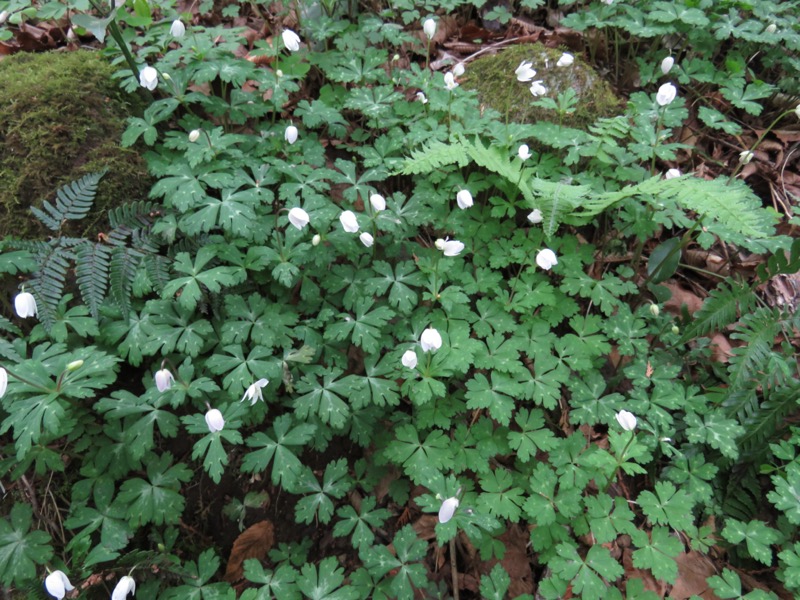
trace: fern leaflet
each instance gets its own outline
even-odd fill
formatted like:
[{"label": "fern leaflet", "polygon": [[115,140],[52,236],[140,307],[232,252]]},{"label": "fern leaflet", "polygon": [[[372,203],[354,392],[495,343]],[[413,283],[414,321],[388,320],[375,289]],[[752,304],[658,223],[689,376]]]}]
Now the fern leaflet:
[{"label": "fern leaflet", "polygon": [[106,171],[88,174],[77,180],[63,186],[57,191],[57,197],[55,206],[46,200],[41,209],[30,207],[34,215],[46,226],[53,231],[59,231],[64,221],[82,219],[91,209],[97,190],[98,183]]},{"label": "fern leaflet", "polygon": [[701,307],[695,314],[692,323],[688,326],[681,339],[681,344],[698,336],[703,336],[720,331],[725,327],[735,322],[740,314],[745,314],[753,308],[757,299],[751,288],[741,283],[731,282],[730,284],[724,283],[712,291]]},{"label": "fern leaflet", "polygon": [[112,249],[101,243],[91,244],[87,243],[79,247],[76,252],[77,259],[76,264],[76,280],[83,300],[87,305],[92,316],[97,320],[99,313],[99,308],[105,298],[107,292],[110,260]]}]

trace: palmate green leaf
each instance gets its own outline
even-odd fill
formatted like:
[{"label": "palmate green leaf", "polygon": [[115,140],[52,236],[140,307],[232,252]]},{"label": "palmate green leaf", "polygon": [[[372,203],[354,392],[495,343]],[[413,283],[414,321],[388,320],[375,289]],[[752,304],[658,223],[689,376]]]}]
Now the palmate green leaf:
[{"label": "palmate green leaf", "polygon": [[642,569],[650,569],[656,579],[674,584],[678,575],[678,565],[674,559],[684,550],[683,542],[672,534],[668,528],[655,526],[649,536],[644,530],[634,530],[631,535],[634,545],[638,547],[633,553],[633,563],[635,567]]},{"label": "palmate green leaf", "polygon": [[780,552],[778,556],[784,565],[783,572],[783,576],[785,584],[795,590],[800,589],[800,542],[795,542],[793,546],[790,546]]},{"label": "palmate green leaf", "polygon": [[667,525],[679,531],[684,531],[691,527],[694,521],[692,511],[695,501],[683,489],[677,490],[672,483],[658,480],[655,484],[655,493],[647,490],[640,493],[637,500],[643,511],[650,521],[656,524]]},{"label": "palmate green leaf", "polygon": [[160,434],[165,437],[172,438],[178,434],[179,419],[171,412],[161,408],[167,401],[167,396],[159,393],[151,393],[141,396],[137,396],[125,390],[113,391],[110,398],[105,398],[97,402],[94,407],[98,412],[105,413],[106,420],[124,419],[124,439],[127,451],[134,460],[138,461],[155,446],[154,435],[154,427],[157,423]]},{"label": "palmate green leaf", "polygon": [[214,329],[208,320],[194,317],[191,310],[175,302],[168,300],[149,300],[141,317],[131,325],[140,330],[142,338],[140,351],[145,355],[170,354],[176,351],[182,354],[192,357],[198,356],[205,346],[215,340]]},{"label": "palmate green leaf", "polygon": [[352,506],[348,505],[341,507],[337,510],[337,516],[341,519],[334,524],[333,534],[336,538],[352,534],[352,540],[353,548],[358,550],[369,546],[373,543],[375,536],[371,528],[381,528],[383,524],[392,514],[388,509],[376,509],[376,501],[374,497],[368,496],[361,501],[361,505],[358,511]]},{"label": "palmate green leaf", "polygon": [[244,591],[240,597],[240,600],[294,600],[302,599],[295,582],[299,574],[295,569],[288,565],[281,565],[277,569],[265,571],[259,560],[250,558],[244,561],[244,575],[247,580],[262,585],[260,589],[249,589]]},{"label": "palmate green leaf", "polygon": [[19,585],[36,578],[36,564],[46,564],[53,556],[53,550],[49,543],[52,539],[46,532],[37,530],[29,531],[32,521],[32,509],[30,505],[15,502],[8,516],[0,520],[0,581],[4,586]]},{"label": "palmate green leaf", "polygon": [[500,563],[497,563],[489,574],[481,576],[480,585],[480,590],[481,598],[489,600],[505,600],[507,591],[511,582],[509,574],[505,570]]},{"label": "palmate green leaf", "polygon": [[681,454],[672,458],[672,464],[665,469],[664,474],[669,480],[681,485],[689,494],[700,502],[709,502],[714,494],[709,482],[713,480],[718,471],[717,466],[705,462],[705,458],[701,452],[690,456]]},{"label": "palmate green leaf", "polygon": [[790,523],[797,525],[800,524],[800,466],[795,461],[786,465],[786,474],[785,478],[780,475],[772,475],[771,480],[775,489],[771,491],[767,494],[767,499],[780,510],[783,511]]},{"label": "palmate green leaf", "polygon": [[204,270],[205,266],[215,257],[213,250],[206,247],[197,250],[194,264],[188,252],[178,252],[174,265],[175,271],[188,274],[184,277],[179,277],[170,281],[165,287],[162,293],[162,298],[170,298],[179,292],[178,304],[191,311],[195,309],[204,289],[208,289],[211,293],[219,293],[222,287],[228,287],[242,282],[246,276],[246,271],[242,268],[219,266]]},{"label": "palmate green leaf", "polygon": [[515,398],[522,397],[523,385],[512,377],[496,371],[491,371],[491,384],[486,376],[481,373],[476,374],[474,378],[468,381],[465,396],[467,400],[467,409],[487,409],[493,418],[503,425],[508,425],[515,406]]},{"label": "palmate green leaf", "polygon": [[217,375],[226,374],[223,380],[223,386],[235,395],[242,395],[252,382],[265,377],[270,380],[279,380],[282,375],[282,368],[279,359],[273,356],[273,350],[260,346],[254,346],[246,356],[244,346],[233,344],[220,348],[226,354],[214,353],[206,362],[206,367],[213,373]]},{"label": "palmate green leaf", "polygon": [[213,432],[209,431],[204,415],[199,413],[183,416],[182,420],[190,434],[203,435],[203,437],[195,442],[192,454],[193,459],[203,458],[203,466],[215,483],[219,483],[228,461],[228,456],[222,443],[223,439],[233,445],[240,445],[243,440],[240,432],[235,429],[242,425],[239,417],[245,409],[241,402],[221,405],[219,409],[223,416],[225,422],[223,430]]},{"label": "palmate green leaf", "polygon": [[246,300],[242,297],[237,295],[226,295],[225,302],[227,320],[223,323],[221,331],[221,340],[223,344],[239,344],[248,342],[269,348],[279,347],[286,348],[294,346],[293,327],[297,324],[298,316],[296,310],[279,303],[270,303],[264,298],[257,294],[252,294]]},{"label": "palmate green leaf", "polygon": [[359,600],[359,594],[357,590],[347,585],[341,587],[344,582],[344,570],[339,566],[336,557],[327,557],[320,562],[318,567],[307,563],[303,566],[296,582],[297,588],[308,598],[315,600]]},{"label": "palmate green leaf", "polygon": [[342,385],[346,385],[350,390],[349,396],[350,404],[355,411],[370,405],[379,406],[397,406],[400,402],[400,397],[398,393],[398,385],[395,379],[399,364],[399,359],[387,353],[379,361],[377,356],[368,356],[364,362],[365,371],[364,376],[350,375],[341,380]]},{"label": "palmate green leaf", "polygon": [[126,520],[125,512],[123,508],[112,503],[115,487],[113,480],[107,477],[97,478],[94,486],[93,495],[94,506],[84,505],[72,506],[69,518],[64,522],[65,528],[74,529],[83,528],[70,541],[68,548],[73,546],[80,540],[100,529],[100,542],[109,551],[117,551],[124,547],[133,533]]},{"label": "palmate green leaf", "polygon": [[498,468],[485,474],[480,480],[480,486],[483,490],[478,499],[478,505],[486,512],[494,516],[508,519],[513,522],[519,520],[521,513],[521,507],[523,503],[523,490],[518,487],[513,487],[513,478],[509,470]]},{"label": "palmate green leaf", "polygon": [[220,199],[207,196],[189,213],[184,214],[178,221],[179,227],[189,235],[197,235],[201,233],[206,233],[218,227],[228,234],[246,239],[253,239],[256,226],[256,217],[255,208],[259,203],[259,195],[257,190],[222,190]]},{"label": "palmate green leaf", "polygon": [[372,267],[378,276],[366,280],[367,292],[372,295],[385,295],[388,289],[388,302],[401,313],[407,314],[417,306],[419,296],[411,287],[422,287],[425,282],[423,275],[411,261],[398,262],[393,269],[391,264],[384,261],[373,261]]},{"label": "palmate green leaf", "polygon": [[416,483],[421,483],[452,462],[452,452],[450,448],[449,438],[441,431],[437,430],[430,432],[422,443],[416,429],[411,425],[404,425],[396,429],[394,440],[388,444],[383,453],[386,458],[395,464],[402,465],[409,477]]},{"label": "palmate green leaf", "polygon": [[596,538],[598,543],[605,543],[613,541],[621,534],[632,534],[635,529],[634,521],[635,515],[624,498],[618,497],[612,499],[609,495],[603,493],[596,496],[588,496],[584,497],[586,508],[586,516],[590,530]]},{"label": "palmate green leaf", "polygon": [[507,435],[510,448],[516,450],[517,458],[524,463],[535,457],[538,451],[546,452],[553,447],[555,439],[554,434],[544,426],[544,412],[538,409],[529,410],[522,407],[517,413],[514,420],[521,431],[509,431]]},{"label": "palmate green leaf", "polygon": [[744,523],[735,519],[727,519],[721,535],[731,544],[741,544],[742,541],[746,540],[749,554],[755,559],[768,566],[772,566],[773,556],[771,545],[781,542],[783,537],[779,531],[768,526],[762,521],[754,520]]},{"label": "palmate green leaf", "polygon": [[608,549],[599,545],[595,545],[590,548],[585,559],[581,558],[573,545],[569,543],[561,543],[556,548],[556,556],[549,561],[548,565],[552,570],[554,577],[565,583],[570,583],[574,592],[580,594],[584,600],[599,600],[605,597],[610,583],[616,581],[624,572],[623,566],[613,559]]},{"label": "palmate green leaf", "polygon": [[125,508],[127,519],[132,527],[151,523],[155,525],[168,524],[176,524],[180,519],[184,506],[184,498],[179,492],[182,482],[189,482],[194,472],[182,463],[172,464],[172,455],[167,452],[160,457],[150,454],[147,460],[147,480],[136,477],[123,482],[114,505]]},{"label": "palmate green leaf", "polygon": [[333,515],[334,508],[331,498],[340,499],[352,487],[352,481],[348,474],[347,460],[343,458],[329,463],[326,467],[321,486],[312,471],[305,466],[298,477],[296,488],[290,491],[299,494],[308,494],[299,500],[295,507],[295,518],[297,522],[309,524],[316,519],[323,523],[329,523]]},{"label": "palmate green leaf", "polygon": [[289,489],[293,487],[302,468],[302,464],[296,454],[298,448],[307,444],[312,438],[316,430],[316,425],[309,423],[301,423],[292,428],[293,419],[289,414],[278,416],[273,423],[273,437],[263,432],[257,432],[248,438],[247,445],[252,448],[260,448],[245,455],[242,464],[242,469],[246,472],[260,472],[266,470],[270,462],[274,462],[271,477],[273,484]]},{"label": "palmate green leaf", "polygon": [[391,553],[385,545],[361,549],[360,557],[365,566],[373,576],[383,577],[392,572],[390,588],[393,597],[399,600],[414,600],[414,588],[423,589],[426,584],[428,575],[425,566],[419,562],[424,558],[427,551],[427,543],[419,538],[411,525],[406,525],[394,536],[393,543],[396,554]]},{"label": "palmate green leaf", "polygon": [[355,317],[345,313],[341,314],[337,320],[326,328],[324,337],[328,340],[344,340],[350,338],[354,344],[362,348],[368,353],[374,353],[378,351],[380,338],[383,333],[382,329],[395,314],[391,309],[385,306],[379,306],[373,309],[374,300],[370,298],[362,298],[357,301],[355,309]]},{"label": "palmate green leaf", "polygon": [[492,369],[519,377],[529,378],[529,372],[520,359],[520,352],[527,346],[527,341],[517,337],[507,338],[499,332],[485,337],[486,351],[476,353],[474,366],[479,369]]},{"label": "palmate green leaf", "polygon": [[302,420],[308,419],[311,415],[315,415],[335,429],[343,429],[350,417],[350,407],[342,398],[348,396],[349,391],[344,379],[339,379],[342,372],[337,369],[325,374],[321,385],[316,375],[310,374],[303,377],[297,384],[297,392],[304,395],[295,398],[294,407],[296,415]]},{"label": "palmate green leaf", "polygon": [[227,583],[208,583],[220,568],[220,560],[213,548],[209,548],[201,553],[196,564],[190,560],[183,565],[186,573],[182,578],[185,584],[167,589],[161,597],[165,600],[236,600],[236,591]]},{"label": "palmate green leaf", "polygon": [[721,576],[712,576],[706,580],[716,596],[724,600],[777,600],[778,596],[773,593],[764,591],[759,589],[755,589],[743,595],[741,582],[738,574],[730,569],[725,568],[722,572]]},{"label": "palmate green leaf", "polygon": [[693,443],[706,443],[713,448],[718,449],[725,456],[732,459],[738,458],[739,452],[735,440],[745,432],[744,428],[735,420],[726,418],[718,412],[713,412],[706,415],[703,420],[693,412],[687,412],[685,419],[687,427],[686,432],[688,440]]}]

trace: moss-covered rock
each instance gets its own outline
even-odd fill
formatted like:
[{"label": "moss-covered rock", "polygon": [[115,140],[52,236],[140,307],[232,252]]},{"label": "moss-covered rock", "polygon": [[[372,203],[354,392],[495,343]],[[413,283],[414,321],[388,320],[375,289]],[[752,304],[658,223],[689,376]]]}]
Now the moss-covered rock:
[{"label": "moss-covered rock", "polygon": [[43,236],[46,232],[28,210],[30,205],[40,206],[43,200],[53,199],[58,188],[91,172],[108,170],[99,187],[93,212],[67,232],[72,235],[93,235],[102,225],[108,208],[147,197],[151,183],[144,161],[135,150],[120,147],[119,140],[135,99],[122,92],[112,78],[113,68],[96,53],[85,51],[37,54],[23,53],[0,60],[0,212],[0,240],[8,235],[26,238]]},{"label": "moss-covered rock", "polygon": [[575,112],[565,117],[564,125],[577,128],[584,128],[599,118],[618,115],[622,104],[606,81],[601,78],[592,67],[576,56],[573,65],[566,67],[557,67],[556,63],[564,52],[539,44],[526,44],[511,47],[496,54],[477,59],[470,64],[462,81],[464,87],[477,91],[481,103],[497,111],[511,122],[534,123],[541,120],[558,122],[558,115],[552,110],[531,105],[536,100],[530,92],[530,84],[517,81],[515,71],[522,61],[530,61],[537,73],[534,80],[540,80],[547,89],[547,97],[555,99],[560,93],[572,88],[577,94],[578,101]]}]

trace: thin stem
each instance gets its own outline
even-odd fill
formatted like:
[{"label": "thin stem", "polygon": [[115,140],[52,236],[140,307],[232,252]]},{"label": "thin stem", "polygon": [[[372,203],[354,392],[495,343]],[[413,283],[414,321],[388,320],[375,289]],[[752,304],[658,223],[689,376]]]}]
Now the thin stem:
[{"label": "thin stem", "polygon": [[[751,152],[755,151],[764,139],[767,134],[777,125],[779,121],[790,114],[795,113],[797,109],[791,109],[782,113],[771,123],[769,127],[765,129],[755,143],[749,150]],[[738,166],[731,175],[726,185],[729,185],[744,166],[744,163],[740,160]]]},{"label": "thin stem", "polygon": [[614,472],[604,488],[604,492],[607,491],[611,484],[616,478],[621,467],[621,466],[625,461],[625,455],[627,451],[636,437],[635,431],[631,431],[631,436],[629,440],[625,446],[617,459],[617,463]]},{"label": "thin stem", "polygon": [[456,551],[455,536],[450,540],[449,545],[451,568],[451,576],[453,591],[453,596],[454,600],[459,600],[459,595],[458,574],[456,560]]}]

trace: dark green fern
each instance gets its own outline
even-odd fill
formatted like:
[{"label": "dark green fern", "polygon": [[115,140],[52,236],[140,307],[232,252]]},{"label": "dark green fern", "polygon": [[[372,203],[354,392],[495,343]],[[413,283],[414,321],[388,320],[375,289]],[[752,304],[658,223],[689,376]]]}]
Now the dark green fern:
[{"label": "dark green fern", "polygon": [[53,231],[60,231],[65,220],[78,220],[84,218],[91,209],[96,194],[99,181],[105,175],[106,171],[102,171],[85,175],[80,179],[63,186],[56,193],[57,199],[54,207],[50,202],[44,201],[42,209],[30,207],[31,212],[47,227]]}]

